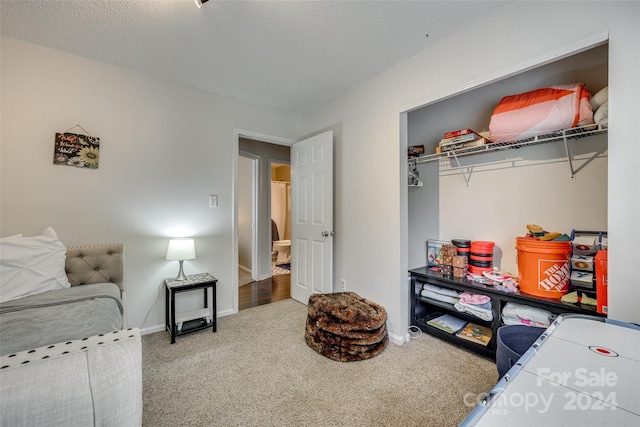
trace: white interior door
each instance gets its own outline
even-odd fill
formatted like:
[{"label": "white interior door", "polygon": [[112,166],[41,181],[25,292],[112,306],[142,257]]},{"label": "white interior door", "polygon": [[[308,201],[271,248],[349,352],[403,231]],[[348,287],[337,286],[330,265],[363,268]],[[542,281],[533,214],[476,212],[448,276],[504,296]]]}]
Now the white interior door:
[{"label": "white interior door", "polygon": [[237,212],[238,224],[238,265],[240,269],[251,272],[252,281],[259,280],[259,268],[257,252],[258,244],[257,227],[258,209],[258,196],[257,192],[258,184],[258,159],[254,154],[240,152],[238,158],[238,208]]},{"label": "white interior door", "polygon": [[329,131],[296,143],[291,146],[291,198],[292,204],[291,241],[292,258],[291,271],[291,297],[300,302],[307,304],[310,295],[314,293],[330,293],[333,289],[333,132]]}]

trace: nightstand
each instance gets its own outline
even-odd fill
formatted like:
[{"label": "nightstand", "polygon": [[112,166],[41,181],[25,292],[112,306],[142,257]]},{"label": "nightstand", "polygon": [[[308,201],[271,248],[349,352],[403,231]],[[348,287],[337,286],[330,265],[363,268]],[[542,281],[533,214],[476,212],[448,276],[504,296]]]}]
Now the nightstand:
[{"label": "nightstand", "polygon": [[[166,295],[165,305],[166,317],[166,327],[171,335],[171,344],[175,343],[176,336],[200,330],[211,327],[214,334],[217,330],[216,309],[216,289],[217,279],[208,273],[200,273],[202,274],[189,275],[186,280],[177,280],[174,278],[168,278],[164,280]],[[187,312],[175,314],[175,299],[177,293],[189,291],[203,288],[204,296],[204,308]],[[184,323],[196,319],[206,319],[202,324],[185,330],[183,330]],[[207,289],[212,288],[212,305],[211,310],[208,308]]]}]

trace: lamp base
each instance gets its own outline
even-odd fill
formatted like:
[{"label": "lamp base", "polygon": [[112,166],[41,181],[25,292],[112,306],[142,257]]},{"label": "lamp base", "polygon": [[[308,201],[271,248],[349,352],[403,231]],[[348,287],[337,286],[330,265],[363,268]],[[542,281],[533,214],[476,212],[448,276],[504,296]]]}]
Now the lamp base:
[{"label": "lamp base", "polygon": [[179,272],[176,278],[176,280],[181,280],[179,281],[186,280],[187,280],[187,276],[184,274],[183,267],[183,260],[180,260],[179,263]]}]

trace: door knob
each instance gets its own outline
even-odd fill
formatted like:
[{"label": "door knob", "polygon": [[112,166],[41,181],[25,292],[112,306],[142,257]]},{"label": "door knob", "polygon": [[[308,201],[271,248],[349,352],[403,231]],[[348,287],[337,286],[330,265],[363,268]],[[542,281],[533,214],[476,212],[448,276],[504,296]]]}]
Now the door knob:
[{"label": "door knob", "polygon": [[327,237],[331,235],[332,237],[334,234],[334,232],[332,231],[328,232],[330,231],[324,231],[320,234],[324,237]]}]

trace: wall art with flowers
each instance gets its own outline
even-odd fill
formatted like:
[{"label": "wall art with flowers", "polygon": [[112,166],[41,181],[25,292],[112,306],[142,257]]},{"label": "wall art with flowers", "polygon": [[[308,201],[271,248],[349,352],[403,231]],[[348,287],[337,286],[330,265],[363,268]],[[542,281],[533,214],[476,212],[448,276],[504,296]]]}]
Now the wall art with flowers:
[{"label": "wall art with flowers", "polygon": [[99,158],[100,138],[86,135],[65,132],[65,133],[55,133],[54,156],[54,164],[73,166],[82,168],[97,169],[99,164]]}]

